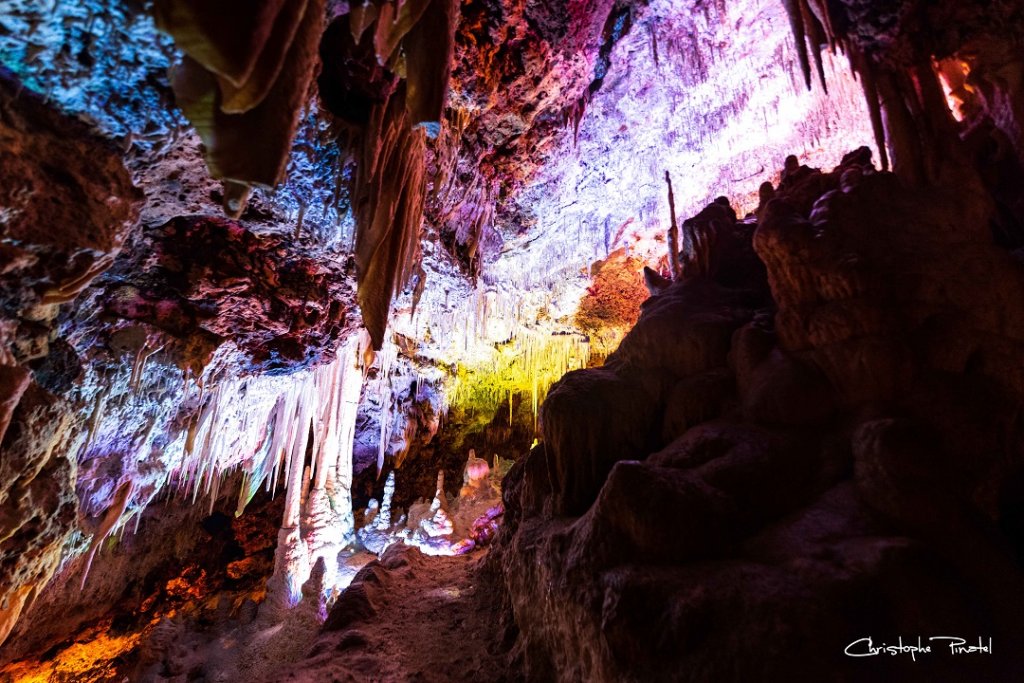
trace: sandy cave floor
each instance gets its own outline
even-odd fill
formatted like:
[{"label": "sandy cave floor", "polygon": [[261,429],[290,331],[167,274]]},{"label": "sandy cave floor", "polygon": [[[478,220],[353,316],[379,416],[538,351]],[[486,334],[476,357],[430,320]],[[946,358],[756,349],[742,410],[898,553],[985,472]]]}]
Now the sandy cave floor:
[{"label": "sandy cave floor", "polygon": [[499,608],[500,599],[483,567],[487,551],[452,557],[424,555],[414,548],[395,544],[380,559],[361,570],[325,624],[325,631],[314,643],[307,658],[264,679],[268,681],[332,682],[337,681],[409,682],[510,681],[518,680],[507,664]]}]

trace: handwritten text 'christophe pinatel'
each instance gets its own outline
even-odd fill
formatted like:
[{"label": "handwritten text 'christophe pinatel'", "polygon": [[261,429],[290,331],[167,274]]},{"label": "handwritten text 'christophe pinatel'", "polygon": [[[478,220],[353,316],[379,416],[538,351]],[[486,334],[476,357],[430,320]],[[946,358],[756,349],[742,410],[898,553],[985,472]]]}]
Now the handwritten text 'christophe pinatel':
[{"label": "handwritten text 'christophe pinatel'", "polygon": [[876,646],[871,637],[860,638],[847,645],[843,653],[851,657],[871,657],[883,655],[895,656],[900,654],[909,655],[915,662],[918,655],[927,655],[935,653],[942,653],[953,656],[977,654],[992,655],[992,637],[985,639],[978,637],[976,642],[969,643],[965,638],[950,636],[932,636],[925,639],[919,635],[915,641],[905,643],[901,635],[896,644],[882,643]]}]

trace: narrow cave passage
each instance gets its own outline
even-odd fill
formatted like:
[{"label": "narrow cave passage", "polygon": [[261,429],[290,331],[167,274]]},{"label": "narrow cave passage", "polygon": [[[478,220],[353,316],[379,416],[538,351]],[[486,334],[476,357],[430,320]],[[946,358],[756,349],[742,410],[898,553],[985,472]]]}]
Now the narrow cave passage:
[{"label": "narrow cave passage", "polygon": [[61,683],[301,681],[1019,681],[1024,671],[1024,372],[1024,4],[1019,0],[588,0],[255,0],[214,4],[196,0],[0,1],[0,681]]}]

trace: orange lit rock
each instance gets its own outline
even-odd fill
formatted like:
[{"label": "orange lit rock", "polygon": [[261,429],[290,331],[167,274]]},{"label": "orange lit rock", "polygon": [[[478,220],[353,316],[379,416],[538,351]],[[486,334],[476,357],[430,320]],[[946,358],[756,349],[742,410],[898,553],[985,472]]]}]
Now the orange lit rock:
[{"label": "orange lit rock", "polygon": [[242,559],[234,561],[228,564],[227,569],[227,574],[229,578],[236,580],[255,575],[261,572],[265,572],[269,563],[264,560],[250,556]]},{"label": "orange lit rock", "polygon": [[[596,341],[598,355],[606,355],[611,352],[625,331],[634,325],[640,314],[640,305],[649,297],[640,275],[644,264],[637,258],[628,256],[624,250],[618,250],[605,259],[594,264],[591,268],[592,283],[581,301],[575,317],[575,324],[591,336],[592,343]],[[602,342],[603,336],[611,333],[611,344]]]}]

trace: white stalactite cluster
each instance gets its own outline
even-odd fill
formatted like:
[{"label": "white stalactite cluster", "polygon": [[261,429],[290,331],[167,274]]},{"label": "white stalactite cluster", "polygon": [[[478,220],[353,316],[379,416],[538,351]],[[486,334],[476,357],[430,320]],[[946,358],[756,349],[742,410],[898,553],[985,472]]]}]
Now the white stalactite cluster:
[{"label": "white stalactite cluster", "polygon": [[[259,472],[266,478],[268,468],[276,475],[281,464],[287,474],[285,510],[279,535],[274,577],[271,586],[289,606],[301,600],[301,589],[318,559],[323,559],[325,567],[324,584],[333,587],[338,571],[338,554],[352,541],[354,529],[351,507],[352,454],[358,405],[364,380],[364,370],[361,365],[368,339],[364,334],[350,339],[339,351],[336,361],[312,370],[292,391],[281,396],[276,406],[275,434]],[[307,465],[307,451],[313,455]]]},{"label": "white stalactite cluster", "polygon": [[244,473],[235,515],[240,515],[261,486],[274,495],[283,488],[285,504],[275,566],[275,581],[285,588],[284,602],[293,606],[301,596],[301,587],[318,559],[323,558],[326,567],[325,584],[331,585],[337,573],[337,555],[354,539],[354,525],[351,507],[352,456],[358,407],[365,379],[364,354],[369,342],[367,334],[352,335],[340,348],[334,361],[293,375],[233,378],[219,383],[201,402],[201,411],[188,427],[179,468],[170,475],[180,494],[194,502],[206,495],[212,510],[225,475],[239,467]]},{"label": "white stalactite cluster", "polygon": [[537,416],[540,405],[551,386],[567,372],[586,367],[590,357],[590,346],[588,340],[580,334],[557,334],[520,327],[506,344],[502,345],[483,361],[468,365],[456,378],[450,391],[449,403],[454,404],[491,405],[496,406],[510,399],[510,394],[530,394],[533,414]]},{"label": "white stalactite cluster", "polygon": [[[240,514],[261,486],[273,493],[283,486],[286,492],[285,526],[295,526],[298,522],[304,475],[313,481],[312,491],[335,490],[348,492],[351,478],[351,447],[355,429],[355,412],[363,382],[362,349],[366,342],[364,335],[355,335],[342,346],[333,362],[286,377],[264,376],[228,379],[215,386],[187,433],[181,465],[172,476],[181,492],[196,501],[201,493],[215,501],[223,475],[236,468],[242,468],[244,476],[236,514]],[[311,437],[313,456],[308,469],[305,458]]]}]

